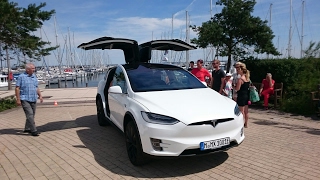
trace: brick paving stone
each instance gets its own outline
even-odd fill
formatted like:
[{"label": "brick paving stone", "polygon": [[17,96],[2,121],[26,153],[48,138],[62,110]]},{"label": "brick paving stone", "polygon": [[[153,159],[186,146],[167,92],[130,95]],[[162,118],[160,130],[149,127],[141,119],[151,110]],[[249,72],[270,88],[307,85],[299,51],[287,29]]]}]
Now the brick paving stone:
[{"label": "brick paving stone", "polygon": [[[97,124],[95,104],[90,102],[69,103],[64,101],[60,91],[46,92],[49,94],[54,92],[60,97],[58,106],[53,106],[54,103],[38,104],[36,119],[36,125],[41,133],[39,137],[34,137],[22,132],[25,118],[22,108],[20,107],[0,113],[0,179],[39,179],[156,179],[257,179],[320,179],[320,143],[319,139],[320,133],[320,122],[304,116],[296,116],[271,110],[267,111],[262,111],[258,109],[250,109],[249,128],[245,129],[246,139],[241,145],[226,152],[203,156],[172,159],[157,159],[142,167],[136,167],[131,164],[127,157],[123,135],[113,127],[101,127]],[[71,91],[81,91],[79,90],[64,90],[66,95],[71,95]]]},{"label": "brick paving stone", "polygon": [[47,180],[49,179],[45,176],[40,176],[42,177],[38,177],[35,179],[40,180]]}]

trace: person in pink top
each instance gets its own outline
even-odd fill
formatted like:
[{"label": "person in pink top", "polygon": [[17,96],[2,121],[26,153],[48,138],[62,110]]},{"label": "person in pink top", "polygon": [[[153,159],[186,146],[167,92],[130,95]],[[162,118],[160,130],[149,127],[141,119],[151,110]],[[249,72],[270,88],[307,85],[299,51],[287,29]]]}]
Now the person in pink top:
[{"label": "person in pink top", "polygon": [[274,92],[274,88],[275,80],[272,79],[272,75],[271,73],[267,73],[266,78],[262,80],[261,89],[260,87],[259,95],[264,97],[264,105],[265,109],[268,109],[268,100],[271,94],[272,95]]},{"label": "person in pink top", "polygon": [[207,69],[203,68],[203,60],[199,59],[198,61],[197,59],[197,68],[193,68],[191,72],[194,76],[196,76],[199,80],[205,84],[206,84],[206,78],[207,76],[209,80],[207,81],[210,83],[212,79],[211,75]]}]

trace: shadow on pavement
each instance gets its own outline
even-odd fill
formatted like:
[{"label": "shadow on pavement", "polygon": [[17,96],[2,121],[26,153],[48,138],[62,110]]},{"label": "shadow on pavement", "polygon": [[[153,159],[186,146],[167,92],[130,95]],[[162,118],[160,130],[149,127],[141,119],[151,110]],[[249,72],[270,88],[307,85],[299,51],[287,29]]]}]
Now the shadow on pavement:
[{"label": "shadow on pavement", "polygon": [[143,166],[137,167],[132,165],[128,158],[125,145],[125,139],[122,133],[113,126],[104,127],[100,127],[97,122],[92,122],[93,117],[95,120],[97,116],[87,116],[75,120],[77,125],[89,127],[89,129],[78,130],[77,133],[80,139],[85,146],[73,146],[79,148],[88,148],[93,154],[95,159],[101,166],[110,171],[117,174],[136,177],[137,178],[161,178],[182,176],[205,171],[220,165],[228,159],[228,154],[225,152],[218,153],[205,156],[185,157],[173,158],[158,158]]},{"label": "shadow on pavement", "polygon": [[24,133],[23,130],[19,129],[12,128],[10,129],[1,129],[0,131],[0,135],[5,134],[17,135],[26,136],[30,136],[30,134],[28,133]]},{"label": "shadow on pavement", "polygon": [[291,130],[303,132],[306,132],[310,134],[316,135],[320,135],[320,129],[310,128],[305,126],[301,126],[289,124],[280,122],[276,122],[263,120],[258,120],[252,123],[259,125],[266,125],[271,126],[269,125],[279,128],[287,129]]},{"label": "shadow on pavement", "polygon": [[292,113],[288,113],[280,110],[280,109],[272,107],[267,110],[264,109],[262,105],[253,105],[249,106],[249,108],[257,112],[260,112],[265,114],[278,115],[284,115],[288,117],[289,118],[299,119],[308,118],[311,120],[319,121],[320,119],[320,117],[315,113],[316,114],[304,115],[296,114]]},{"label": "shadow on pavement", "polygon": [[[228,159],[228,154],[224,152],[201,156],[166,158],[158,158],[154,159],[149,163],[143,166],[139,167],[132,165],[128,158],[125,145],[125,140],[122,132],[112,126],[103,127],[99,126],[95,115],[91,115],[78,118],[76,120],[51,122],[37,127],[40,132],[59,131],[59,130],[77,128],[82,127],[86,127],[86,129],[77,130],[77,134],[84,145],[74,145],[75,148],[87,148],[92,152],[96,161],[104,168],[114,173],[139,178],[159,178],[174,177],[188,175],[208,170],[218,166],[223,163]],[[31,135],[27,133],[22,133],[22,129],[0,129],[0,134]]]},{"label": "shadow on pavement", "polygon": [[320,130],[318,129],[314,129],[312,130],[307,130],[307,133],[315,135],[320,135]]},{"label": "shadow on pavement", "polygon": [[269,121],[258,121],[253,123],[256,123],[254,124],[263,125],[275,125],[280,124],[275,122]]}]

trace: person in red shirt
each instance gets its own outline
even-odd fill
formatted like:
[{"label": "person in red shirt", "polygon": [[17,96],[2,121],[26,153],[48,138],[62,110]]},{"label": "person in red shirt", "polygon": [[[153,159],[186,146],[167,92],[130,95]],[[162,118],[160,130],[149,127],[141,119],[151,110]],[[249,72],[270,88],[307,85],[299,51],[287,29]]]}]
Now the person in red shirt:
[{"label": "person in red shirt", "polygon": [[203,68],[203,60],[199,59],[198,61],[197,59],[197,68],[193,68],[191,72],[194,76],[196,76],[199,80],[205,84],[206,84],[206,77],[208,77],[209,81],[208,79],[209,85],[212,79],[211,75],[207,69]]},{"label": "person in red shirt", "polygon": [[9,76],[8,74],[8,78],[10,79],[11,82],[13,79],[13,74],[10,70]]},{"label": "person in red shirt", "polygon": [[268,109],[268,100],[270,96],[270,95],[274,93],[274,86],[275,82],[272,78],[272,74],[271,73],[267,73],[266,78],[262,80],[261,89],[260,87],[259,95],[264,97],[264,105],[265,109]]}]

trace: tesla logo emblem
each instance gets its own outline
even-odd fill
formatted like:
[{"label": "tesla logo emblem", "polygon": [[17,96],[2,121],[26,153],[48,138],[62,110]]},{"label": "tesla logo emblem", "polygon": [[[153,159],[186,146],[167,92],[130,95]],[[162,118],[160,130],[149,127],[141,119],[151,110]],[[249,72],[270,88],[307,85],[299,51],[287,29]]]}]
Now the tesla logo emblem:
[{"label": "tesla logo emblem", "polygon": [[213,120],[211,121],[214,128],[215,126],[216,128],[217,123],[218,124],[217,120]]}]

